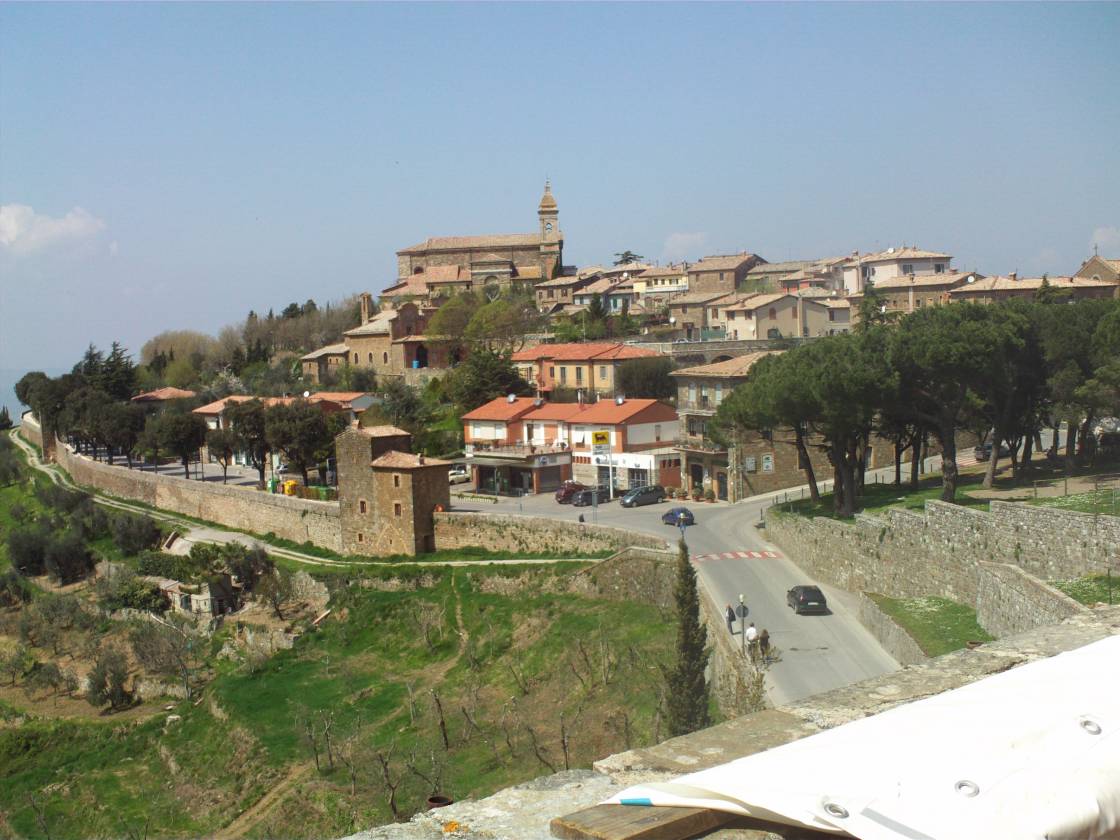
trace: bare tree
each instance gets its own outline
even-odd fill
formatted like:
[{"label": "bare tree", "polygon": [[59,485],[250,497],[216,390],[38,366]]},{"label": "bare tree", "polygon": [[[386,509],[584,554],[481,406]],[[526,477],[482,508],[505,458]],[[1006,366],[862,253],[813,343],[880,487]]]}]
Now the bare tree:
[{"label": "bare tree", "polygon": [[387,750],[376,750],[373,755],[380,767],[382,784],[386,792],[387,802],[395,820],[401,820],[401,812],[397,803],[397,791],[402,781],[402,777],[398,773],[395,777],[392,765],[392,758],[397,746],[394,741]]},{"label": "bare tree", "polygon": [[438,716],[439,728],[445,751],[450,749],[448,733],[444,712],[440,698],[436,690],[431,688],[430,693],[433,699]]},{"label": "bare tree", "polygon": [[414,606],[413,619],[430,652],[435,650],[435,642],[433,638],[433,632],[438,631],[441,642],[444,637],[444,622],[445,608],[442,604],[437,607],[429,602],[417,601]]}]

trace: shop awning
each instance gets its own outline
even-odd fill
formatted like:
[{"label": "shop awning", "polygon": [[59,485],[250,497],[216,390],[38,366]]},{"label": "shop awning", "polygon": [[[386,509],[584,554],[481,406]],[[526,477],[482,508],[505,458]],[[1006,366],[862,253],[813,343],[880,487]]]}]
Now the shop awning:
[{"label": "shop awning", "polygon": [[640,806],[684,806],[722,811],[864,840],[1059,840],[1120,838],[1120,639],[1118,635],[1045,660],[1014,668],[962,687],[711,769],[663,783],[633,786],[609,802]]}]

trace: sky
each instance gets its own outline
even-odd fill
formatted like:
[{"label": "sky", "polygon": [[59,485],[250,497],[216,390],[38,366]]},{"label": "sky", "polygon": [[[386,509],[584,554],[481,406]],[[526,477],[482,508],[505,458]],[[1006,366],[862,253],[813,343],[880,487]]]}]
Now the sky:
[{"label": "sky", "polygon": [[68,369],[90,342],[106,349],[115,339],[134,351],[163,329],[212,332],[247,315],[311,298],[321,303],[362,291],[379,292],[395,280],[395,251],[433,236],[533,231],[545,178],[558,199],[567,265],[601,264],[627,248],[659,262],[748,250],[769,260],[808,259],[907,244],[953,253],[955,266],[991,274],[1070,274],[1099,246],[1103,257],[1120,255],[1120,4],[778,4],[403,4],[0,4],[0,370]]}]

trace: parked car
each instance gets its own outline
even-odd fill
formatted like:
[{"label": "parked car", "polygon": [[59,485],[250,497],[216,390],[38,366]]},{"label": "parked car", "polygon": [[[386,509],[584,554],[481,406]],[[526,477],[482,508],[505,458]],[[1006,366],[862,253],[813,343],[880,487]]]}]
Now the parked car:
[{"label": "parked car", "polygon": [[631,507],[658,503],[664,500],[665,496],[664,488],[659,485],[632,488],[621,497],[620,503],[622,507]]},{"label": "parked car", "polygon": [[[992,443],[986,443],[974,448],[974,455],[978,461],[982,462],[987,461],[991,458],[992,450]],[[1010,457],[1010,449],[1006,445],[1001,443],[999,450],[999,458]]]},{"label": "parked car", "polygon": [[661,517],[663,524],[678,526],[683,523],[688,526],[695,525],[695,518],[692,512],[688,508],[682,507],[674,507],[665,512]]},{"label": "parked car", "polygon": [[467,483],[471,481],[471,477],[470,472],[466,465],[462,465],[456,464],[451,467],[449,471],[449,484]]},{"label": "parked car", "polygon": [[594,488],[588,488],[577,491],[572,497],[571,502],[575,507],[588,506],[595,504],[601,504],[611,500],[611,496],[609,488],[601,486]]},{"label": "parked car", "polygon": [[817,586],[809,585],[798,585],[787,591],[787,603],[797,614],[814,613],[828,614],[829,610],[825,596]]},{"label": "parked car", "polygon": [[562,483],[555,493],[555,499],[558,503],[563,504],[571,503],[575,494],[588,488],[581,483],[569,480]]}]

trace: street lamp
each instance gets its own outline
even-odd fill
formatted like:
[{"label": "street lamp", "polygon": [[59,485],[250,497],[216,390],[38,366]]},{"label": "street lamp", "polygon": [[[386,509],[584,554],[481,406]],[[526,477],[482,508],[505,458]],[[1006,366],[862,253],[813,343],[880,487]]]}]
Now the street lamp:
[{"label": "street lamp", "polygon": [[741,648],[743,657],[746,658],[746,633],[745,635],[747,609],[745,603],[744,596],[741,592],[738,596],[739,603],[739,607],[738,611],[740,619]]}]

